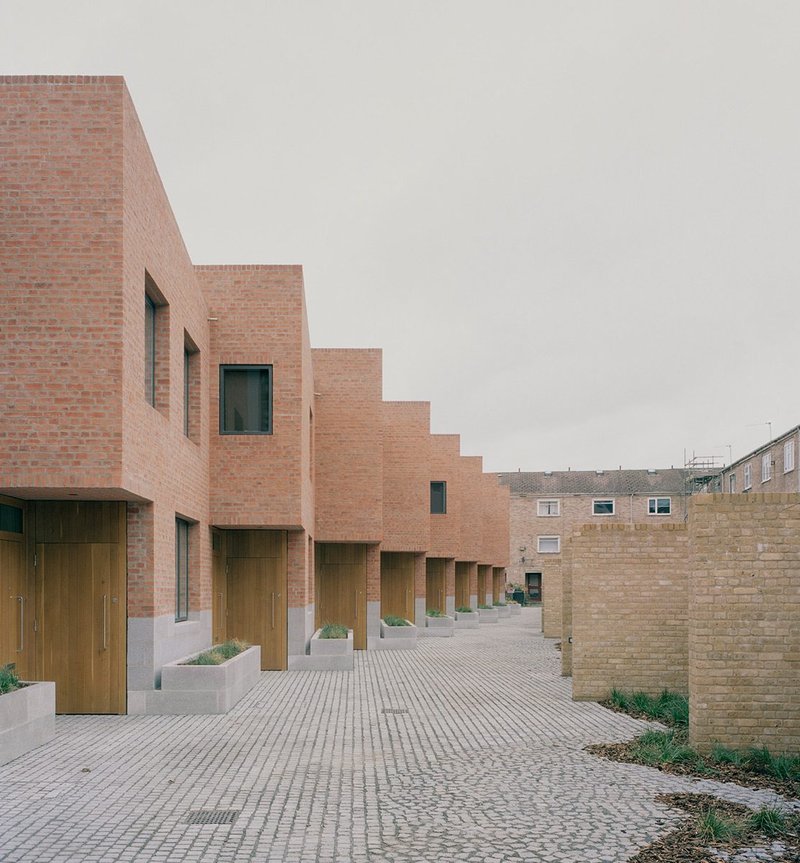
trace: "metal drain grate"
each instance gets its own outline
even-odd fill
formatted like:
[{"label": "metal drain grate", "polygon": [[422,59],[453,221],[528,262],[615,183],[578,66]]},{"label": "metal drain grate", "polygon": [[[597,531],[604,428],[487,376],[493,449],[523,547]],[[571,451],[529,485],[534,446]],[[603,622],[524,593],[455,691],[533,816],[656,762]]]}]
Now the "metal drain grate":
[{"label": "metal drain grate", "polygon": [[233,824],[240,814],[240,810],[194,810],[189,812],[186,823],[195,825],[200,824],[210,825]]},{"label": "metal drain grate", "polygon": [[382,711],[383,714],[408,714],[409,712],[408,708],[383,708]]}]

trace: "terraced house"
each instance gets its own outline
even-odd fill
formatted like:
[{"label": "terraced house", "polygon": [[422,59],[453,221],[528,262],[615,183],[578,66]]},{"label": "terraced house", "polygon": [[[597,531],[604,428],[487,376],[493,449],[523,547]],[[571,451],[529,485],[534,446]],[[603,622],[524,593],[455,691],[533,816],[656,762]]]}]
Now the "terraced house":
[{"label": "terraced house", "polygon": [[431,435],[428,403],[383,402],[381,350],[314,350],[310,343],[300,266],[193,266],[186,250],[126,87],[120,77],[9,77],[0,79],[2,299],[4,312],[0,362],[0,662],[14,662],[24,678],[56,680],[58,712],[90,713],[158,712],[161,667],[231,635],[261,645],[263,669],[302,669],[312,631],[324,621],[352,627],[357,650],[377,646],[380,616],[390,613],[420,620],[426,608],[473,604],[502,586],[508,551],[508,491],[482,471],[481,458],[461,456],[458,435]]}]

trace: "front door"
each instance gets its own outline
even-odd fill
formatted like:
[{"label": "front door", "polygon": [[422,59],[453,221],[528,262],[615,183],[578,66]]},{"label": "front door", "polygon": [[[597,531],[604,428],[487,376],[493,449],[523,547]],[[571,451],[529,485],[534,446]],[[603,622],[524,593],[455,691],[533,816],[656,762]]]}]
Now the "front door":
[{"label": "front door", "polygon": [[366,544],[318,543],[316,554],[316,624],[317,628],[330,623],[342,624],[353,630],[353,649],[365,650],[367,646],[366,603]]},{"label": "front door", "polygon": [[25,529],[26,512],[24,502],[0,497],[0,665],[13,663],[18,676],[23,679],[34,679],[33,647],[35,634],[33,627],[34,611],[32,600],[32,588],[28,575]]},{"label": "front door", "polygon": [[455,571],[455,600],[456,608],[463,607],[470,607],[469,582],[469,564],[465,562],[456,562]]},{"label": "front door", "polygon": [[396,616],[410,621],[414,620],[414,553],[398,552],[381,552],[381,617]]},{"label": "front door", "polygon": [[431,609],[439,610],[442,614],[446,613],[445,591],[446,587],[446,570],[444,558],[426,558],[426,610]]},{"label": "front door", "polygon": [[487,604],[487,600],[489,591],[488,579],[492,567],[484,565],[478,565],[478,604],[481,605]]},{"label": "front door", "polygon": [[61,713],[124,713],[126,709],[126,506],[118,502],[38,502],[31,505],[35,522],[35,555],[34,560],[38,627],[37,658],[37,679],[56,681],[56,712]]},{"label": "front door", "polygon": [[225,532],[226,588],[223,600],[227,604],[226,637],[239,639],[261,646],[261,670],[284,670],[287,666],[287,531],[263,530],[231,530]]}]

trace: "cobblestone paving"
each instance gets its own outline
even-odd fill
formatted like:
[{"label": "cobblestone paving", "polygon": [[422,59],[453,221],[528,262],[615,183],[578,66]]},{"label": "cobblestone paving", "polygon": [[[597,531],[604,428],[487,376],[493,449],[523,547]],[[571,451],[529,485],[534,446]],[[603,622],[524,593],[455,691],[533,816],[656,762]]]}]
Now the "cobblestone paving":
[{"label": "cobblestone paving", "polygon": [[[0,769],[0,860],[17,863],[24,861],[286,861],[426,863],[454,861],[544,861],[580,863],[623,861],[670,827],[679,814],[652,801],[658,792],[697,790],[756,806],[775,801],[774,795],[707,781],[697,782],[641,767],[603,761],[582,751],[586,743],[628,740],[647,725],[592,704],[570,701],[570,682],[559,677],[559,653],[539,633],[539,610],[525,609],[522,615],[474,630],[458,630],[453,639],[421,639],[417,651],[376,651],[357,654],[355,672],[267,672],[250,695],[225,717],[58,717],[56,741]],[[200,825],[186,823],[194,810],[233,810],[239,813],[232,824]]]}]

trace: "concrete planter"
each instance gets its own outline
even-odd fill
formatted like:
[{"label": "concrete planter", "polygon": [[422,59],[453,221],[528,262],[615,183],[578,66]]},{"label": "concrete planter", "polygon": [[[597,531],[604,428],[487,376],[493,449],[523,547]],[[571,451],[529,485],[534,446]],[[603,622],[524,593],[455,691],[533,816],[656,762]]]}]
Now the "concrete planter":
[{"label": "concrete planter", "polygon": [[219,665],[190,665],[184,664],[199,654],[195,653],[164,665],[161,674],[161,689],[148,692],[144,712],[150,714],[188,715],[195,714],[225,714],[260,680],[261,668],[261,647],[256,645]]},{"label": "concrete planter", "polygon": [[312,637],[310,643],[310,653],[309,662],[305,663],[303,667],[313,670],[352,670],[354,665],[353,648],[353,631],[349,630],[347,639],[324,639],[319,637],[320,630],[317,630]]},{"label": "concrete planter", "polygon": [[382,618],[380,622],[381,643],[381,649],[415,649],[417,644],[418,628],[409,622],[409,626],[388,626]]},{"label": "concrete planter", "polygon": [[28,684],[17,690],[0,696],[0,766],[53,739],[55,735],[55,682],[38,682]]},{"label": "concrete planter", "polygon": [[511,616],[511,612],[507,605],[502,605],[500,606],[495,606],[499,619],[507,618]]},{"label": "concrete planter", "polygon": [[513,604],[509,603],[507,606],[510,616],[517,616],[521,615],[521,606],[518,604]]},{"label": "concrete planter", "polygon": [[477,629],[479,626],[479,614],[477,611],[471,612],[459,612],[457,611],[455,615],[455,627],[462,629]]},{"label": "concrete planter", "polygon": [[480,623],[494,623],[498,622],[498,613],[496,608],[484,609],[478,609]]},{"label": "concrete planter", "polygon": [[425,635],[429,637],[452,637],[454,634],[454,626],[455,622],[453,618],[448,616],[440,617],[432,617],[426,616],[426,624]]}]

